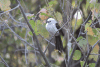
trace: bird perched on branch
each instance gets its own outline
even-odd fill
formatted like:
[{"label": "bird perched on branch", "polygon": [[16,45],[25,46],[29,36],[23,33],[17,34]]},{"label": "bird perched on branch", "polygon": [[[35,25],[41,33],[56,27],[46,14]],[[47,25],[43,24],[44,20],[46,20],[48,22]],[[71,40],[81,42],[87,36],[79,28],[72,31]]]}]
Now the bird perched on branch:
[{"label": "bird perched on branch", "polygon": [[63,50],[63,46],[62,41],[60,35],[64,36],[64,34],[62,30],[61,28],[60,30],[60,27],[56,20],[53,18],[48,18],[46,21],[46,28],[48,32],[49,32],[51,36],[55,35],[55,45],[57,50],[62,51]]}]

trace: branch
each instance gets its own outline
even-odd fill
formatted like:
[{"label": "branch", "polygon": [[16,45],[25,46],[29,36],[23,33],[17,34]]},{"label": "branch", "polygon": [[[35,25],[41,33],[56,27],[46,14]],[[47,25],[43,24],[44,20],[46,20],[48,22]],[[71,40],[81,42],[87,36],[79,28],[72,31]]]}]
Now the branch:
[{"label": "branch", "polygon": [[15,22],[20,23],[22,25],[26,25],[26,23],[21,23],[21,21],[19,22],[13,18],[13,17],[9,12],[9,17]]},{"label": "branch", "polygon": [[68,67],[70,67],[71,61],[75,51],[77,47],[77,45],[75,44],[71,54],[70,59],[69,57]]},{"label": "branch", "polygon": [[1,59],[7,67],[9,67],[9,66],[1,56],[0,57]]},{"label": "branch", "polygon": [[38,49],[40,52],[42,56],[48,67],[51,67],[44,53],[43,53],[38,40],[36,34],[35,34],[33,29],[30,24],[27,18],[21,5],[19,1],[17,0],[17,2],[19,5],[19,7],[22,13],[24,18],[27,23],[27,24],[31,31],[33,35],[33,38],[35,38],[38,48]]},{"label": "branch", "polygon": [[91,11],[89,15],[87,18],[84,22],[85,23],[81,24],[81,28],[78,36],[79,37],[82,32],[82,30],[85,25],[88,21],[92,13]]},{"label": "branch", "polygon": [[97,45],[100,40],[98,40],[92,47],[91,46],[87,56],[86,57],[83,67],[85,67],[86,64],[89,56],[94,47]]},{"label": "branch", "polygon": [[[0,25],[0,31],[7,29],[10,29],[8,27],[4,27],[3,25]],[[11,29],[12,27],[12,29],[16,27],[24,27],[25,29],[25,26],[23,25],[13,25],[15,26],[10,26]]]},{"label": "branch", "polygon": [[92,50],[92,48],[91,46],[87,56],[86,57],[83,67],[85,67],[87,61],[90,54]]},{"label": "branch", "polygon": [[[100,56],[99,54],[95,67],[100,67]],[[98,53],[100,54],[100,43],[98,43],[99,47],[99,49]]]},{"label": "branch", "polygon": [[[42,38],[52,45],[55,46],[55,44],[46,39],[41,35],[39,34]],[[45,54],[47,50],[47,49],[49,45],[49,43],[44,51]]]},{"label": "branch", "polygon": [[79,48],[83,55],[85,56],[83,51],[77,42],[75,37],[71,34],[70,34],[73,39],[74,40],[76,44]]},{"label": "branch", "polygon": [[18,4],[16,7],[11,9],[11,10],[6,11],[2,13],[0,13],[0,15],[7,13],[16,9],[20,6]]},{"label": "branch", "polygon": [[98,44],[100,40],[98,40],[92,47],[92,49]]},{"label": "branch", "polygon": [[37,48],[31,45],[29,44],[31,43],[29,43],[17,34],[13,31],[14,30],[10,28],[7,23],[3,22],[5,26],[6,26],[12,31],[10,32],[14,32],[12,33],[19,38],[22,42],[24,42],[35,49],[37,49]]}]

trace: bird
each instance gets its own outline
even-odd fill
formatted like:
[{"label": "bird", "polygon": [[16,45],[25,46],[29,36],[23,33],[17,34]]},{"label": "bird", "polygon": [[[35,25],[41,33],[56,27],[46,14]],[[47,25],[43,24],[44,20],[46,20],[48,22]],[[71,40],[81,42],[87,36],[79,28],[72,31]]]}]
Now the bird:
[{"label": "bird", "polygon": [[[60,29],[60,27],[57,21],[54,18],[49,18],[46,20],[46,29],[49,33],[52,36],[55,35],[55,46],[57,50],[62,52],[63,51],[63,44],[61,39],[61,35],[64,36],[64,34],[62,28]],[[60,30],[59,29],[60,29]]]}]

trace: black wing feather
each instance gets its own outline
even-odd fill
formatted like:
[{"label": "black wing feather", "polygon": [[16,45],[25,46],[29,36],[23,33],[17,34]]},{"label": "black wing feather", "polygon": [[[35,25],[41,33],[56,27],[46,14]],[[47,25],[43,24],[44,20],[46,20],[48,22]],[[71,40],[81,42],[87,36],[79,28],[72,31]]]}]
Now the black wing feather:
[{"label": "black wing feather", "polygon": [[[56,36],[55,37],[55,41],[56,39],[55,46],[56,44],[56,49],[62,52],[63,50],[63,43],[62,43],[60,35]],[[58,25],[60,24],[56,23],[56,28],[61,30],[59,30],[59,31],[62,36],[64,36],[63,30],[59,28],[61,27]]]},{"label": "black wing feather", "polygon": [[59,36],[55,36],[55,40],[56,42],[55,43],[56,49],[62,52],[63,50],[63,46],[60,35]]},{"label": "black wing feather", "polygon": [[58,25],[60,24],[56,23],[56,28],[61,30],[59,30],[59,31],[62,36],[64,36],[63,30],[59,28],[61,27]]}]

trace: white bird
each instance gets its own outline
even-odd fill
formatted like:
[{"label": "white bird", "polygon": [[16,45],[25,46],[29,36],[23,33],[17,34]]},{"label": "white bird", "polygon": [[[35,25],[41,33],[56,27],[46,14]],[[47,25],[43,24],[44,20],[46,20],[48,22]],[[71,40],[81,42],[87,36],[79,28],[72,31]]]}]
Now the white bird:
[{"label": "white bird", "polygon": [[[60,27],[56,20],[52,18],[48,18],[46,22],[46,28],[48,32],[49,32],[51,36],[55,35],[55,45],[57,50],[62,51],[63,50],[63,46],[62,41],[60,35],[64,36],[64,34],[62,30],[63,29],[60,29]],[[58,30],[59,28],[60,30]]]}]

